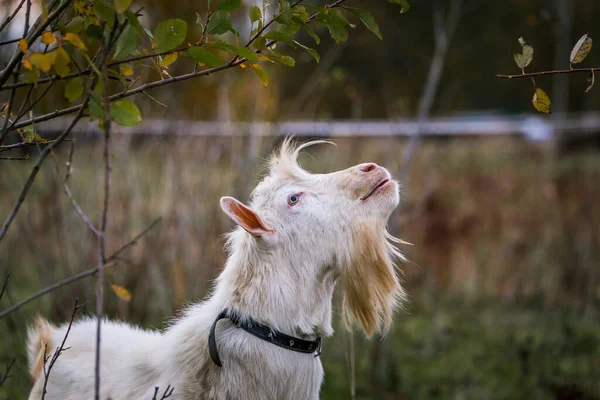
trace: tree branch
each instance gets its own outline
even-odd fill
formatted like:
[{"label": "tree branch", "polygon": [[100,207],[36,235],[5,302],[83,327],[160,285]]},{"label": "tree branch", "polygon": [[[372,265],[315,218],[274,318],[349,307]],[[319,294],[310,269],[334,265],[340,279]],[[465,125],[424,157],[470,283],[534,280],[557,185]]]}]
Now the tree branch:
[{"label": "tree branch", "polygon": [[[25,0],[21,0],[11,15],[7,16],[7,18],[5,19],[0,27],[0,32],[2,32],[7,25],[11,22],[22,7],[25,2]],[[15,40],[18,41],[19,39]]]},{"label": "tree branch", "polygon": [[1,290],[0,293],[0,300],[1,300],[7,287],[10,276],[10,274],[6,274],[5,280]]},{"label": "tree branch", "polygon": [[580,68],[564,70],[556,70],[535,72],[518,74],[512,75],[496,74],[496,77],[501,78],[509,79],[513,79],[533,77],[547,75],[569,74],[574,73],[587,72],[591,72],[600,71],[600,67],[596,67],[592,68]]},{"label": "tree branch", "polygon": [[46,370],[46,365],[47,359],[44,354],[44,363],[43,367],[44,377],[44,382],[41,400],[44,400],[47,393],[47,386],[49,379],[50,374],[53,367],[58,358],[63,352],[70,348],[65,348],[65,344],[71,329],[77,311],[80,307],[78,297],[75,301],[75,305],[72,313],[71,318],[64,336],[63,340],[61,344],[56,350],[53,354],[48,365],[48,367]]},{"label": "tree branch", "polygon": [[9,374],[11,369],[14,365],[16,361],[16,358],[13,358],[11,362],[7,367],[2,377],[0,377],[0,388],[1,388],[7,379],[11,377]]},{"label": "tree branch", "polygon": [[[62,281],[58,282],[43,289],[33,295],[18,303],[1,312],[0,313],[0,319],[13,312],[19,309],[30,302],[39,298],[62,287],[82,279],[95,275],[98,271],[100,267],[94,267],[65,279]],[[121,254],[136,244],[140,239],[161,222],[162,217],[160,217],[155,220],[145,229],[107,258],[107,264],[118,259]]]}]

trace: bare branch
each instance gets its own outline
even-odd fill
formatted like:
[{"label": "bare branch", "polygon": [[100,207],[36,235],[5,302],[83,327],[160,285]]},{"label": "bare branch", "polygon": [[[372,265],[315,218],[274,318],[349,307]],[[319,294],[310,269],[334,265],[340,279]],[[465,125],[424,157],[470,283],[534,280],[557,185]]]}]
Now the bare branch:
[{"label": "bare branch", "polygon": [[496,77],[501,78],[509,79],[513,79],[533,77],[547,75],[572,74],[570,73],[591,72],[600,71],[600,67],[596,67],[592,68],[580,68],[564,70],[555,70],[535,72],[510,75],[496,74]]},{"label": "bare branch", "polygon": [[[11,22],[22,7],[25,2],[25,0],[21,0],[11,15],[7,16],[0,27],[0,32],[2,32],[7,25]],[[19,39],[15,40],[18,41]]]},{"label": "bare branch", "polygon": [[[37,299],[64,286],[96,274],[100,267],[94,267],[70,277],[62,281],[58,282],[43,289],[33,295],[1,312],[0,313],[0,319],[13,312],[32,301]],[[156,226],[163,219],[160,217],[155,220],[145,229],[107,258],[107,264],[118,259],[121,253],[127,250],[137,243],[140,239]]]},{"label": "bare branch", "polygon": [[[22,141],[14,144],[0,146],[0,153],[6,151],[8,151],[20,148],[35,146],[36,144],[33,142],[26,142]],[[46,144],[50,144],[56,140],[46,140]],[[63,141],[69,142],[72,139],[64,139]]]},{"label": "bare branch", "polygon": [[9,365],[7,367],[4,374],[0,378],[0,388],[1,388],[7,379],[11,377],[9,374],[16,361],[16,358],[13,358]]},{"label": "bare branch", "polygon": [[0,157],[0,160],[14,161],[19,160],[28,160],[29,158],[29,156],[26,156],[22,157]]},{"label": "bare branch", "polygon": [[158,397],[157,397],[159,393],[159,387],[157,386],[155,387],[155,391],[152,400],[164,400],[172,396],[172,395],[174,391],[174,387],[171,387],[171,385],[168,385],[167,387],[160,398]]},{"label": "bare branch", "polygon": [[7,287],[10,276],[10,274],[6,274],[5,280],[1,290],[0,293],[0,300],[1,300]]},{"label": "bare branch", "polygon": [[69,334],[77,311],[80,307],[78,297],[75,301],[75,305],[72,313],[71,318],[64,336],[63,340],[61,344],[56,350],[53,354],[48,365],[48,367],[46,370],[46,364],[47,360],[44,354],[44,366],[43,370],[44,374],[44,383],[43,388],[42,395],[41,399],[44,400],[47,393],[47,386],[49,379],[50,374],[53,367],[58,357],[69,348],[65,348],[65,344]]}]

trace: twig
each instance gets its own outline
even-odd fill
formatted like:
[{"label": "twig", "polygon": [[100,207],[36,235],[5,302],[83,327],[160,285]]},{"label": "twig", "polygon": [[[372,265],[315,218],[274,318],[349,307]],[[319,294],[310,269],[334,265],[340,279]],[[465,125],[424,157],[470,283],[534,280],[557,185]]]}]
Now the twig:
[{"label": "twig", "polygon": [[[95,275],[98,271],[100,267],[94,267],[70,277],[62,281],[58,282],[43,289],[33,295],[22,301],[1,312],[0,313],[0,319],[20,308],[28,303],[64,286],[87,277]],[[145,229],[115,252],[111,256],[107,258],[107,264],[118,259],[119,255],[137,243],[140,239],[157,225],[162,220],[162,216],[155,220]]]},{"label": "twig", "polygon": [[[4,122],[2,129],[2,131],[0,134],[0,144],[1,144],[6,135],[9,130],[8,128],[8,124],[12,110],[12,109],[14,102],[14,98],[16,93],[16,89],[12,89],[9,101],[7,105],[6,106],[6,112]],[[16,81],[16,76],[15,79]]]},{"label": "twig", "polygon": [[167,387],[160,398],[157,397],[159,392],[159,387],[157,386],[156,385],[155,390],[152,400],[163,400],[168,398],[172,395],[174,391],[174,387],[171,387],[171,385],[168,385]]},{"label": "twig", "polygon": [[[37,145],[33,142],[26,142],[22,141],[14,144],[0,146],[0,152],[9,151],[14,149],[28,147]],[[56,140],[46,140],[46,144],[50,144]],[[72,139],[64,139],[63,141],[69,142]]]},{"label": "twig", "polygon": [[60,346],[56,350],[53,354],[48,365],[48,367],[46,370],[46,364],[47,360],[44,355],[44,364],[43,368],[44,376],[44,382],[41,400],[44,400],[47,393],[47,386],[49,379],[50,374],[53,367],[58,358],[64,351],[70,348],[65,348],[65,344],[71,329],[77,311],[80,307],[78,297],[75,301],[75,305],[72,313],[71,318],[66,331],[62,342]]},{"label": "twig", "polygon": [[13,358],[9,365],[7,367],[2,377],[0,377],[0,388],[1,388],[7,379],[11,377],[9,374],[11,369],[14,365],[16,361],[16,358]]},{"label": "twig", "polygon": [[[25,1],[26,0],[21,0],[11,15],[7,16],[7,18],[5,19],[0,27],[0,32],[2,32],[6,26],[7,24],[11,22],[22,7]],[[17,39],[16,41],[20,40],[21,39]]]},{"label": "twig", "polygon": [[29,158],[29,156],[24,156],[26,157],[0,157],[0,160],[14,161],[19,160],[28,160]]},{"label": "twig", "polygon": [[0,300],[1,300],[7,287],[10,276],[10,274],[6,274],[5,281],[0,292]]},{"label": "twig", "polygon": [[600,67],[595,67],[593,68],[579,68],[563,70],[555,70],[535,72],[518,74],[514,75],[510,75],[496,74],[496,77],[500,78],[513,79],[532,77],[538,76],[549,75],[567,74],[574,73],[587,72],[591,72],[600,71]]}]

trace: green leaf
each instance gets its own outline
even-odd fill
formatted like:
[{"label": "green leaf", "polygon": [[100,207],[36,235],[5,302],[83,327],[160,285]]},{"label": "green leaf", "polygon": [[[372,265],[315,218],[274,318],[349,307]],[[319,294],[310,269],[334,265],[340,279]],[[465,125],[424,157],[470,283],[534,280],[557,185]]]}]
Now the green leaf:
[{"label": "green leaf", "polygon": [[302,44],[296,41],[294,41],[294,43],[306,51],[314,57],[318,64],[320,61],[320,56],[317,51]]},{"label": "green leaf", "polygon": [[295,65],[295,59],[290,56],[283,55],[272,52],[266,55],[269,59],[276,61],[278,61],[285,65],[290,67],[294,67]]},{"label": "green leaf", "polygon": [[65,97],[69,102],[73,102],[83,95],[84,87],[81,78],[77,77],[70,80],[67,84],[65,88],[65,94],[64,92]]},{"label": "green leaf", "polygon": [[114,24],[114,10],[112,4],[104,0],[94,0],[94,9],[96,14],[101,20],[106,22],[107,27],[112,27]]},{"label": "green leaf", "polygon": [[210,67],[217,67],[225,64],[223,60],[222,60],[216,55],[204,48],[196,46],[193,46],[187,50],[188,53],[192,58],[195,62],[207,65]]},{"label": "green leaf", "polygon": [[238,47],[231,45],[223,43],[216,43],[209,46],[211,48],[213,48],[228,51],[231,53],[236,54],[241,57],[243,57],[251,61],[258,60],[258,54],[247,48],[243,47]]},{"label": "green leaf", "polygon": [[104,110],[101,103],[100,99],[97,93],[92,93],[89,99],[88,105],[88,109],[90,116],[90,121],[98,120],[102,121],[104,118]]},{"label": "green leaf", "polygon": [[267,39],[283,42],[295,48],[296,46],[292,38],[282,32],[278,31],[270,31],[263,36]]},{"label": "green leaf", "polygon": [[110,105],[110,115],[114,122],[122,126],[134,126],[141,122],[142,118],[141,114],[138,108],[132,101],[128,100],[120,100],[115,102]]},{"label": "green leaf", "polygon": [[279,23],[284,25],[288,25],[291,22],[292,12],[289,1],[285,0],[281,0],[279,3],[280,7],[280,12],[275,21]]},{"label": "green leaf", "polygon": [[383,39],[378,25],[372,16],[368,11],[363,9],[350,7],[345,8],[350,11],[354,14],[358,16],[364,25],[370,30],[380,39]]},{"label": "green leaf", "polygon": [[136,15],[132,12],[128,10],[123,14],[127,17],[127,18],[130,24],[141,37],[145,35],[152,39],[154,37],[153,36],[152,32],[145,27],[140,24],[139,20],[137,15]]},{"label": "green leaf", "polygon": [[536,87],[536,90],[532,100],[533,106],[539,111],[543,113],[549,114],[551,111],[551,101],[549,97],[542,89]]},{"label": "green leaf", "polygon": [[115,8],[118,13],[122,13],[126,11],[129,7],[132,1],[133,0],[114,0]]},{"label": "green leaf", "polygon": [[178,46],[185,41],[187,34],[187,23],[181,19],[171,19],[160,23],[154,32],[154,42],[156,46],[156,52],[160,53],[171,50]]},{"label": "green leaf", "polygon": [[320,37],[314,32],[313,28],[309,25],[305,25],[304,28],[310,37],[314,40],[317,45],[320,44]]},{"label": "green leaf", "polygon": [[86,28],[86,32],[88,40],[91,43],[98,41],[102,39],[102,28],[99,26],[95,24],[91,24]]},{"label": "green leaf", "polygon": [[84,21],[84,19],[80,16],[76,16],[68,22],[64,28],[64,32],[62,32],[63,34],[68,33],[78,33],[83,30],[85,26]]},{"label": "green leaf", "polygon": [[349,23],[347,19],[343,15],[340,10],[336,9],[325,9],[317,14],[316,20],[327,26],[331,37],[338,43],[342,43],[346,42],[348,35],[346,27]]},{"label": "green leaf", "polygon": [[39,80],[40,74],[38,69],[34,68],[33,70],[29,71],[25,71],[19,75],[19,81],[26,83],[35,83]]},{"label": "green leaf", "polygon": [[582,62],[590,51],[592,47],[592,42],[593,44],[592,38],[585,34],[577,42],[572,50],[570,57],[570,64],[576,64]]},{"label": "green leaf", "polygon": [[400,4],[401,8],[400,14],[404,13],[409,11],[410,7],[410,5],[408,2],[408,0],[387,0],[389,4],[390,3]]},{"label": "green leaf", "polygon": [[267,87],[269,82],[269,78],[267,73],[262,66],[261,66],[257,64],[251,64],[252,69],[255,71],[259,78],[263,87]]},{"label": "green leaf", "polygon": [[60,47],[55,50],[56,52],[55,61],[53,66],[56,73],[61,77],[65,77],[70,71],[69,65],[71,60],[69,56],[63,47]]},{"label": "green leaf", "polygon": [[252,43],[253,47],[259,50],[265,50],[266,48],[267,39],[263,37],[259,37],[261,38],[258,38]]},{"label": "green leaf", "polygon": [[29,125],[25,127],[22,130],[24,134],[23,140],[27,143],[33,143],[35,136],[35,130],[33,125]]},{"label": "green leaf", "polygon": [[232,25],[231,19],[229,13],[222,11],[218,11],[213,13],[207,26],[207,33],[214,35],[220,35],[225,33],[229,31],[234,31]]},{"label": "green leaf", "polygon": [[255,6],[250,7],[249,12],[249,16],[251,23],[253,23],[262,19],[262,12],[260,8],[258,6],[254,5]]},{"label": "green leaf", "polygon": [[202,17],[197,11],[196,14],[196,19],[195,23],[200,27],[201,31],[203,30],[204,26]]},{"label": "green leaf", "polygon": [[233,11],[240,7],[241,3],[241,0],[219,0],[217,6],[217,10],[228,11]]},{"label": "green leaf", "polygon": [[128,56],[137,54],[137,46],[138,36],[131,24],[128,24],[119,38],[116,43],[116,51],[114,57],[116,60],[120,60],[124,59]]}]

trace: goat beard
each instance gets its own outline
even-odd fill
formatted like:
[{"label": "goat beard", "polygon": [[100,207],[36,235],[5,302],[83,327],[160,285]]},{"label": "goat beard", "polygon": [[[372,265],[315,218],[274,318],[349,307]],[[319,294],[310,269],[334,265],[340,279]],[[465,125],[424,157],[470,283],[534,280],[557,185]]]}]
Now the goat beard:
[{"label": "goat beard", "polygon": [[354,227],[352,234],[351,252],[347,264],[344,268],[341,278],[343,297],[343,319],[347,330],[351,330],[353,323],[357,323],[362,329],[368,338],[376,332],[387,332],[391,324],[394,311],[402,302],[406,296],[396,273],[395,261],[405,259],[393,243],[402,242],[386,232],[384,227],[373,224],[360,224]]}]

